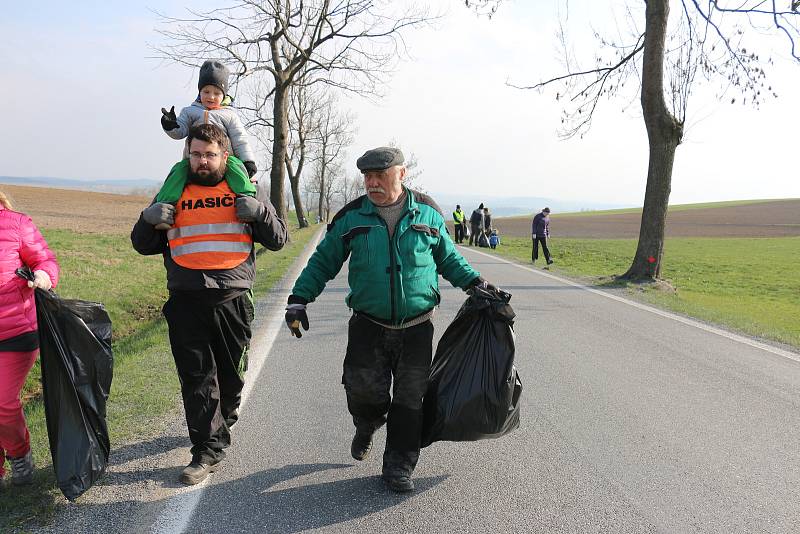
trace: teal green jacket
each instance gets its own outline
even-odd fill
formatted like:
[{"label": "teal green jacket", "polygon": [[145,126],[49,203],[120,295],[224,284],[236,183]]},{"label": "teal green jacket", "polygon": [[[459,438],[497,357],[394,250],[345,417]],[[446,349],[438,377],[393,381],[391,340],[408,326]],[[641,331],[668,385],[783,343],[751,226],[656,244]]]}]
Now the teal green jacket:
[{"label": "teal green jacket", "polygon": [[454,286],[465,289],[481,274],[472,268],[456,249],[447,232],[444,219],[435,203],[428,196],[407,189],[406,211],[399,221],[391,240],[385,223],[368,197],[364,195],[342,208],[328,225],[327,234],[320,243],[294,285],[290,300],[312,302],[323,290],[327,282],[335,277],[349,256],[348,280],[350,289],[345,301],[351,309],[368,314],[389,324],[398,325],[435,307],[440,301],[438,278],[439,273]]}]

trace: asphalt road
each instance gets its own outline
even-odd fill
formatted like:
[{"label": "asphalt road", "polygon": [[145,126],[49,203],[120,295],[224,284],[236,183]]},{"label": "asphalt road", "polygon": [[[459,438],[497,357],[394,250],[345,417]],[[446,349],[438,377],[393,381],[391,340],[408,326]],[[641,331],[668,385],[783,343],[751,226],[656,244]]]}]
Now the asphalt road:
[{"label": "asphalt road", "polygon": [[[171,449],[148,474],[148,484],[159,497],[124,497],[125,503],[84,504],[85,512],[103,510],[109,515],[127,514],[126,527],[108,529],[159,532],[378,532],[382,533],[625,532],[795,532],[800,524],[799,410],[800,356],[751,344],[565,282],[547,274],[462,248],[467,259],[488,278],[513,294],[518,367],[524,384],[521,428],[502,439],[469,443],[437,443],[424,450],[415,474],[416,492],[402,496],[385,489],[379,477],[385,430],[378,431],[372,456],[363,463],[350,459],[349,445],[353,430],[340,381],[349,312],[343,301],[347,287],[343,272],[308,310],[312,329],[298,341],[282,329],[278,308],[273,308],[256,347],[262,351],[260,374],[249,374],[249,390],[224,468],[199,487],[182,490],[173,482],[187,458],[184,442],[169,443]],[[435,316],[437,340],[465,298],[462,292],[442,282],[443,304]]]}]

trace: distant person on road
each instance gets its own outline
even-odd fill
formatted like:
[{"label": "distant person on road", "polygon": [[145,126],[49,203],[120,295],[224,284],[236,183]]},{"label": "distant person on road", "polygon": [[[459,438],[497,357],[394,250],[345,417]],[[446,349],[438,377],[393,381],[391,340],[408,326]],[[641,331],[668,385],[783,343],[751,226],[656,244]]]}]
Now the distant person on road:
[{"label": "distant person on road", "polygon": [[471,233],[469,239],[469,245],[478,245],[479,241],[479,235],[483,233],[484,227],[484,205],[482,202],[477,209],[472,212],[470,219]]},{"label": "distant person on road", "polygon": [[534,216],[532,223],[532,264],[538,259],[538,252],[540,243],[548,266],[553,263],[548,246],[547,241],[550,235],[549,226],[550,221],[549,217],[550,213],[550,209],[546,206],[541,212]]},{"label": "distant person on road", "polygon": [[[175,205],[155,201],[142,212],[131,233],[131,241],[136,251],[144,255],[163,254],[169,297],[162,310],[168,324],[170,344],[179,377],[190,440],[192,459],[180,476],[180,481],[188,485],[197,484],[218,468],[231,441],[230,428],[237,421],[254,313],[252,286],[255,276],[255,241],[270,250],[281,250],[287,239],[287,229],[269,202],[264,203],[251,196],[237,196],[223,177],[229,158],[227,137],[222,129],[212,124],[203,124],[189,130],[189,151],[203,155],[190,160],[191,166],[187,185]],[[156,230],[159,223],[171,226],[169,231]]]},{"label": "distant person on road", "polygon": [[[0,485],[5,474],[5,459],[10,463],[12,484],[18,486],[32,483],[34,467],[30,444],[30,437],[20,400],[20,394],[27,376],[39,354],[39,341],[34,288],[48,290],[58,283],[59,267],[56,258],[30,217],[14,210],[7,196],[0,191]],[[34,281],[28,281],[16,274],[17,269],[26,267],[33,271]]]},{"label": "distant person on road", "polygon": [[455,238],[455,243],[459,244],[463,242],[465,231],[466,220],[465,215],[460,206],[461,205],[457,205],[455,210],[453,213],[454,228]]},{"label": "distant person on road", "polygon": [[387,436],[381,476],[392,491],[405,492],[413,490],[412,474],[419,458],[423,415],[422,402],[427,385],[432,357],[433,326],[431,318],[440,298],[438,287],[439,273],[454,286],[466,289],[475,286],[490,287],[456,250],[447,232],[444,218],[435,202],[428,196],[407,188],[403,183],[406,171],[402,151],[391,147],[380,147],[366,152],[355,163],[363,174],[366,194],[347,204],[334,216],[326,234],[297,280],[289,297],[285,319],[293,335],[301,337],[300,325],[306,330],[310,326],[305,306],[314,301],[349,258],[349,293],[345,300],[354,313],[349,321],[347,346],[342,379],[355,429],[350,451],[354,460],[365,460],[371,448],[374,432],[386,422]]},{"label": "distant person on road", "polygon": [[[231,105],[233,100],[228,94],[230,72],[225,65],[217,61],[208,60],[200,67],[198,86],[199,94],[194,102],[181,110],[180,115],[176,116],[173,105],[170,111],[162,108],[161,124],[165,133],[173,139],[185,139],[191,128],[201,124],[214,124],[223,129],[231,144],[228,148],[229,155],[226,167],[225,178],[234,193],[252,196],[256,196],[255,175],[257,171],[254,153],[247,140],[247,134],[237,112]],[[192,155],[187,144],[183,155],[184,159],[176,164],[169,173],[157,196],[158,202],[175,203],[180,197],[187,180]]]}]

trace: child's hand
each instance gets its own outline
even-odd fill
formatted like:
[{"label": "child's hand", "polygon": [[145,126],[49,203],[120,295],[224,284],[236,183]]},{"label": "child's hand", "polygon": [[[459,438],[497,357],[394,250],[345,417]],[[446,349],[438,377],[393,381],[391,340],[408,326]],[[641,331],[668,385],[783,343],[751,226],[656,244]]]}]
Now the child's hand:
[{"label": "child's hand", "polygon": [[169,131],[178,128],[179,126],[176,115],[174,110],[174,106],[172,106],[169,112],[164,108],[161,108],[162,115],[161,120],[162,127],[165,131]]}]

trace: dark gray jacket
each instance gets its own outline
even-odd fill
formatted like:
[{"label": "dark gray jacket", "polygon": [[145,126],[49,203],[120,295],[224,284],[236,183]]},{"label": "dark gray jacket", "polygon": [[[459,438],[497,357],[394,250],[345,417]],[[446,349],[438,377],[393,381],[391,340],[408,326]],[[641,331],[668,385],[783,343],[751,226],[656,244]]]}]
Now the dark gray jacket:
[{"label": "dark gray jacket", "polygon": [[[131,233],[131,241],[134,249],[141,254],[146,255],[162,254],[167,274],[167,287],[170,291],[177,290],[220,289],[251,289],[255,276],[255,245],[251,251],[249,258],[234,268],[222,270],[198,270],[185,268],[174,262],[170,254],[166,231],[157,230],[140,216]],[[272,205],[267,200],[264,204],[266,208],[263,220],[250,223],[254,243],[258,243],[270,250],[280,250],[287,241],[288,234],[284,222],[278,218]]]},{"label": "dark gray jacket", "polygon": [[536,235],[538,237],[545,238],[549,237],[549,216],[544,213],[545,212],[541,212],[534,216],[532,223],[532,235]]}]

